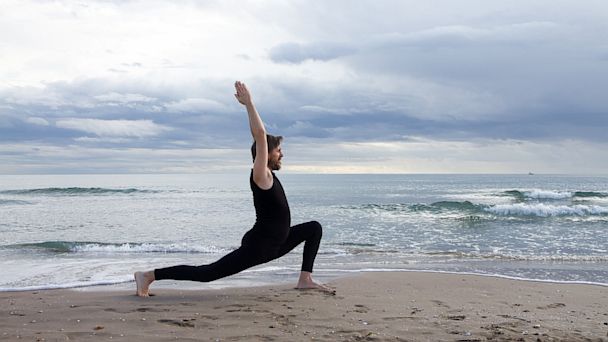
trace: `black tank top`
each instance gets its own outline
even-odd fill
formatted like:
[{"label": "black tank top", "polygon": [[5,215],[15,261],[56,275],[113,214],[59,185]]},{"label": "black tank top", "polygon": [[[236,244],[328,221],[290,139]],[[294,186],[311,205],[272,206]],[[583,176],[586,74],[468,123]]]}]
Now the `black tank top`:
[{"label": "black tank top", "polygon": [[250,186],[253,193],[254,206],[256,211],[256,222],[252,230],[255,235],[280,243],[286,239],[289,233],[290,221],[290,209],[281,183],[274,173],[272,173],[273,179],[273,184],[271,188],[267,190],[260,189],[253,179],[253,169],[250,178]]}]

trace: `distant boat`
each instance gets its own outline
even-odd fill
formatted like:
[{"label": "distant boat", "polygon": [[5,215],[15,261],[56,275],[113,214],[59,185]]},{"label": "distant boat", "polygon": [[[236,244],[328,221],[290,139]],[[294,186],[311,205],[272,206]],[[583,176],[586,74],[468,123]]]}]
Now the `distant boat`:
[{"label": "distant boat", "polygon": [[527,174],[531,176],[535,174],[531,172],[529,172],[529,173]]}]

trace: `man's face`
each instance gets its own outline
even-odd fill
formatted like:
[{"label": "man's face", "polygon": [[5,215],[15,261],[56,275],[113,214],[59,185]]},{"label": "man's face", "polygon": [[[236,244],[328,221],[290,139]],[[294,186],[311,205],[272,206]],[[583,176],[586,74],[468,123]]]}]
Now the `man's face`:
[{"label": "man's face", "polygon": [[268,165],[271,170],[279,170],[281,167],[281,160],[283,156],[282,150],[280,145],[279,145],[269,153],[268,159]]}]

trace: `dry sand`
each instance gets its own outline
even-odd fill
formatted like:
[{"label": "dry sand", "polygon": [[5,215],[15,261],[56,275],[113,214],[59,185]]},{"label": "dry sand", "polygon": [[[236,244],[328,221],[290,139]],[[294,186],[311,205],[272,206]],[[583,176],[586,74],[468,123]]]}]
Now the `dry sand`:
[{"label": "dry sand", "polygon": [[0,340],[57,341],[86,341],[90,340],[119,341],[173,341],[177,340],[230,341],[502,341],[608,341],[608,287],[589,285],[544,283],[465,275],[412,272],[366,273],[329,283],[338,291],[335,295],[314,291],[297,291],[286,285],[194,291],[166,290],[150,291],[157,295],[149,298],[135,297],[133,292],[54,290],[0,294]]}]

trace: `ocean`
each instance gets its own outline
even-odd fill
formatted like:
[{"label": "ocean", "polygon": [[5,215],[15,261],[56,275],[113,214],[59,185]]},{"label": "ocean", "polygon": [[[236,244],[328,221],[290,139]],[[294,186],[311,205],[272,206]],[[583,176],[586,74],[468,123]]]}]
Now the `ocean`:
[{"label": "ocean", "polygon": [[[322,281],[363,271],[414,271],[453,272],[545,281],[590,283],[608,285],[608,177],[551,175],[371,175],[293,174],[278,172],[290,204],[293,224],[313,220],[319,221],[324,226],[324,235],[315,265],[315,277]],[[239,246],[242,235],[253,226],[255,215],[249,183],[249,169],[241,173],[169,175],[0,175],[0,292],[60,288],[133,289],[132,272],[180,264],[200,265],[212,262]],[[165,280],[154,283],[153,287],[200,289],[296,282],[303,250],[299,247],[285,257],[212,283],[181,282]]]}]

